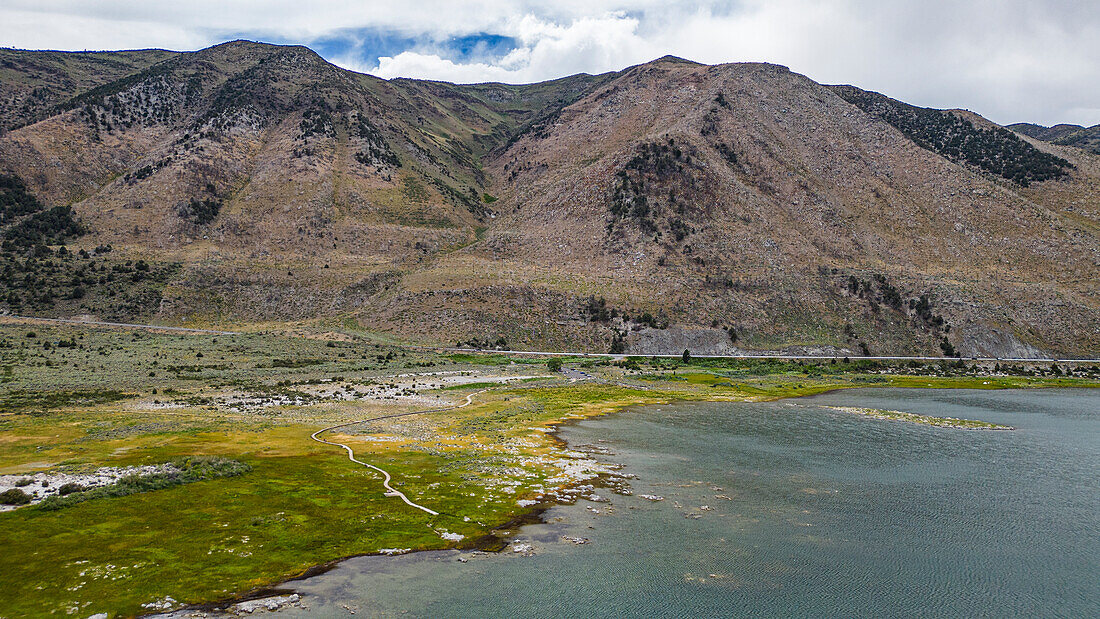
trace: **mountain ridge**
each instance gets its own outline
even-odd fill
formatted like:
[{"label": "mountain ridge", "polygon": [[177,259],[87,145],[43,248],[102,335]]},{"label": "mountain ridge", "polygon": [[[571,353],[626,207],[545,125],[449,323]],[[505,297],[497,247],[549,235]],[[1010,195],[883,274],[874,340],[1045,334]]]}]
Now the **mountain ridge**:
[{"label": "mountain ridge", "polygon": [[[801,348],[863,353],[955,351],[1006,356],[1095,350],[1100,343],[1100,309],[1095,274],[1100,263],[1100,159],[1081,149],[1038,141],[963,112],[921,109],[852,87],[824,86],[776,64],[704,65],[669,57],[601,75],[578,74],[536,84],[467,84],[405,79],[385,80],[332,66],[307,48],[231,42],[161,60],[112,80],[83,78],[92,88],[69,94],[70,107],[0,135],[0,170],[20,177],[44,203],[70,205],[88,233],[66,243],[72,252],[112,246],[99,260],[144,260],[158,274],[159,298],[126,315],[98,283],[82,298],[29,305],[11,282],[5,292],[24,310],[196,323],[344,319],[407,341],[507,340],[512,346],[663,352]],[[9,265],[21,274],[29,257],[12,256]]]},{"label": "mountain ridge", "polygon": [[1072,124],[1060,124],[1049,127],[1028,123],[1017,123],[1007,126],[1009,129],[1036,139],[1058,145],[1071,146],[1087,150],[1096,154],[1100,154],[1100,124],[1089,127]]}]

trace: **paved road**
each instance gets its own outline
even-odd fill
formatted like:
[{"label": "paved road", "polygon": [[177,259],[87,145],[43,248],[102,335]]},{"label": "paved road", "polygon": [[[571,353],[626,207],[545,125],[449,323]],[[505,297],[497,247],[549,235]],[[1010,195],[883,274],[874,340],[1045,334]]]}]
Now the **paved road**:
[{"label": "paved road", "polygon": [[388,472],[372,464],[356,459],[352,448],[347,445],[321,439],[320,435],[325,432],[353,425],[382,420],[452,410],[465,407],[471,404],[473,397],[488,390],[486,389],[467,395],[464,403],[459,405],[383,416],[333,425],[314,432],[311,437],[314,441],[325,444],[340,447],[346,450],[351,461],[379,472],[384,476],[383,485],[386,491],[384,496],[397,497],[407,504],[431,515],[439,515],[436,511],[416,503],[411,500],[402,492],[393,488],[390,484],[392,477]]},{"label": "paved road", "polygon": [[[850,360],[933,361],[966,361],[1060,363],[1100,363],[1100,358],[1016,358],[970,357],[914,356],[817,355],[753,354],[719,355],[696,354],[692,353],[690,358],[735,359],[779,360],[841,360],[846,358]],[[680,358],[683,354],[600,353],[502,350],[419,346],[406,346],[415,349],[464,353],[484,353],[510,355],[578,357],[590,357],[620,359],[636,357]]]}]

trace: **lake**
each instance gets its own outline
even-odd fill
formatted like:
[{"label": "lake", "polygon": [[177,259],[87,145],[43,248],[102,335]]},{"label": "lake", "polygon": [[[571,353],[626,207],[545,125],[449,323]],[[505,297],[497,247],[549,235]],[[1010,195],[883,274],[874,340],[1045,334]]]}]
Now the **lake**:
[{"label": "lake", "polygon": [[[980,616],[1079,617],[1100,615],[1100,390],[995,391],[867,389],[768,403],[687,403],[639,408],[563,427],[560,435],[572,445],[597,444],[634,476],[631,496],[605,494],[611,503],[584,501],[546,511],[546,522],[524,527],[513,537],[532,546],[533,554],[447,551],[349,559],[325,574],[287,584],[309,609],[286,609],[287,616],[399,615],[428,617],[597,616]],[[872,419],[824,407],[858,406],[981,420],[1014,426],[1014,431],[959,430]]]}]

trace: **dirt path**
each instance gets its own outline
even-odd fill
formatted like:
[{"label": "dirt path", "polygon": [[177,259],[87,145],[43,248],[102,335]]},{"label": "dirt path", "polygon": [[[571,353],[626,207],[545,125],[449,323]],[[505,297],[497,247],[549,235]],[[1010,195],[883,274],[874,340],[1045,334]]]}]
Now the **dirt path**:
[{"label": "dirt path", "polygon": [[431,515],[439,515],[436,511],[413,502],[402,492],[393,488],[390,484],[392,477],[388,472],[372,464],[356,459],[352,448],[344,444],[325,440],[319,437],[325,432],[349,426],[381,420],[459,409],[470,405],[474,396],[489,390],[485,389],[467,395],[464,403],[447,407],[380,416],[374,418],[343,423],[324,428],[313,433],[310,438],[317,442],[342,448],[346,450],[351,461],[379,472],[384,476],[383,486],[386,490],[385,496],[397,497],[407,504]]},{"label": "dirt path", "polygon": [[90,326],[114,327],[163,331],[221,335],[239,335],[235,332],[179,327],[129,323],[124,323],[53,318],[30,317],[7,314],[8,315],[0,315],[0,319],[9,319],[13,321],[56,323]]}]

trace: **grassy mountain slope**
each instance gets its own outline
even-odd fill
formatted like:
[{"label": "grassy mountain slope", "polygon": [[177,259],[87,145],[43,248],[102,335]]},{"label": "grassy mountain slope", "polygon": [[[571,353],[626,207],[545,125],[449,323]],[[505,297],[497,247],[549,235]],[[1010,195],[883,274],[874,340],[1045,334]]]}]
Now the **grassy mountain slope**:
[{"label": "grassy mountain slope", "polygon": [[396,338],[438,342],[507,340],[512,346],[659,351],[800,347],[862,353],[963,351],[1010,355],[1095,350],[1100,341],[1097,271],[1100,248],[1100,159],[1083,151],[1024,138],[965,112],[925,110],[850,87],[826,87],[774,65],[700,65],[671,57],[601,76],[579,75],[534,85],[461,85],[406,79],[386,81],[336,68],[305,48],[234,42],[191,53],[126,52],[132,71],[73,80],[44,117],[0,136],[0,170],[18,176],[45,205],[70,205],[87,233],[66,243],[72,252],[112,246],[111,261],[144,261],[158,277],[157,294],[133,293],[130,305],[72,299],[66,304],[30,303],[34,312],[121,314],[192,323],[302,320],[339,315]]},{"label": "grassy mountain slope", "polygon": [[1087,128],[1080,125],[1066,124],[1061,124],[1048,127],[1027,123],[1016,123],[1006,127],[1016,132],[1036,139],[1059,145],[1081,148],[1100,155],[1100,125],[1095,125]]},{"label": "grassy mountain slope", "polygon": [[80,93],[131,75],[177,54],[164,50],[141,50],[114,52],[65,52],[0,49],[0,84],[4,85],[0,99],[0,134],[13,128],[26,125],[42,119],[54,112],[57,105]]},{"label": "grassy mountain slope", "polygon": [[183,262],[187,267],[156,312],[178,319],[209,319],[228,314],[243,318],[281,318],[352,309],[401,271],[435,253],[469,244],[489,217],[481,159],[527,123],[546,114],[597,77],[579,76],[532,88],[487,85],[465,88],[427,82],[386,81],[337,69],[306,48],[235,42],[188,54],[180,54],[144,70],[81,93],[59,106],[61,113],[10,133],[0,146],[6,168],[35,185],[37,193],[50,203],[73,204],[95,241],[150,260]]},{"label": "grassy mountain slope", "polygon": [[[794,343],[844,346],[874,339],[879,351],[919,346],[932,351],[944,337],[968,350],[997,349],[1008,339],[1074,348],[1081,334],[1096,332],[1096,235],[1088,226],[1061,219],[1018,184],[922,147],[899,130],[808,79],[770,65],[705,66],[667,60],[636,67],[564,111],[561,123],[547,137],[526,137],[494,162],[495,177],[506,179],[504,220],[492,229],[482,250],[490,262],[505,260],[530,265],[563,265],[585,285],[563,277],[565,288],[615,292],[614,304],[631,314],[664,312],[673,324],[730,326],[748,335],[750,344],[773,346]],[[1094,196],[1095,161],[1068,168],[1063,179],[1038,182]],[[908,305],[926,293],[936,315],[956,330],[937,329]],[[1047,307],[1073,307],[1055,318]],[[892,311],[875,311],[870,296]],[[846,283],[858,279],[854,295]]]}]

